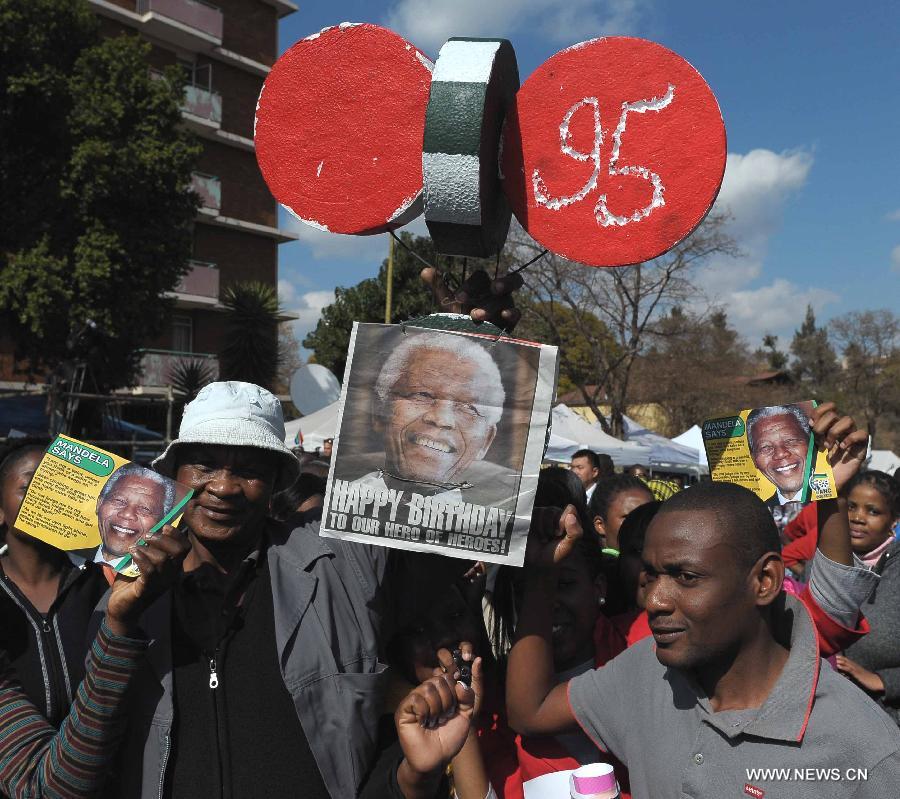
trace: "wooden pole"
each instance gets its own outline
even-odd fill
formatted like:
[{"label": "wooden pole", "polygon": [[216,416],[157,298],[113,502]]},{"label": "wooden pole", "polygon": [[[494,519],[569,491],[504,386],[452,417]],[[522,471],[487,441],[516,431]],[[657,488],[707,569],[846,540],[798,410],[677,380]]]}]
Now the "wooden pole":
[{"label": "wooden pole", "polygon": [[385,320],[385,324],[391,324],[392,306],[393,260],[394,250],[394,241],[393,236],[389,236],[389,250],[387,267],[386,282]]}]

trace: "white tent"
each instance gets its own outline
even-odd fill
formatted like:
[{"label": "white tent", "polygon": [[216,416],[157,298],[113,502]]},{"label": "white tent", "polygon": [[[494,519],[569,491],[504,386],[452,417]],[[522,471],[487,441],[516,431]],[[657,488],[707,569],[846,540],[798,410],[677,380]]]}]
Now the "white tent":
[{"label": "white tent", "polygon": [[338,421],[339,401],[336,401],[311,414],[285,424],[285,443],[290,447],[296,447],[301,445],[301,432],[302,434],[302,445],[306,450],[311,451],[322,445],[325,439],[335,437],[337,433]]},{"label": "white tent", "polygon": [[700,464],[699,457],[699,452],[695,447],[677,443],[640,425],[628,416],[624,416],[625,434],[625,439],[630,442],[641,444],[650,448],[651,452],[651,466],[666,467],[673,467],[672,471],[678,471],[682,467],[688,467],[692,473],[696,472]]},{"label": "white tent", "polygon": [[900,466],[900,456],[889,450],[872,450],[870,459],[865,467],[871,470],[877,470],[885,472],[892,476]]},{"label": "white tent", "polygon": [[708,467],[708,463],[702,437],[701,429],[698,425],[694,425],[688,430],[672,439],[674,443],[690,447],[697,450],[700,464]]},{"label": "white tent", "polygon": [[[594,426],[564,404],[560,404],[553,408],[551,418],[552,424],[551,445],[555,438],[567,439],[569,446],[576,445],[576,449],[585,448],[595,452],[609,455],[616,465],[623,466],[638,463],[648,466],[652,451],[647,447],[633,443],[625,442],[607,434]],[[551,457],[552,445],[548,450],[545,460],[568,461],[575,449],[558,448],[555,453],[555,457]]]},{"label": "white tent", "polygon": [[565,463],[570,462],[573,454],[581,448],[577,442],[557,435],[555,431],[551,431],[547,444],[547,448],[544,456],[544,460],[560,463]]}]

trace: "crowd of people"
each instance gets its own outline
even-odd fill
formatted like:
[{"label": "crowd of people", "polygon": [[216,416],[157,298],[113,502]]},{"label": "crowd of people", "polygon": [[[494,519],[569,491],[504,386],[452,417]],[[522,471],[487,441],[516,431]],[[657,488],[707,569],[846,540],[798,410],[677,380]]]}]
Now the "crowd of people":
[{"label": "crowd of people", "polygon": [[[0,569],[0,796],[21,797],[311,797],[516,799],[534,777],[601,761],[612,764],[623,796],[663,799],[687,796],[894,797],[900,784],[900,571],[896,530],[900,509],[898,477],[864,469],[867,435],[828,402],[805,419],[757,419],[754,442],[780,482],[792,469],[776,459],[790,448],[778,435],[806,429],[829,455],[840,497],[807,504],[780,530],[766,501],[731,483],[706,481],[684,488],[635,466],[618,473],[608,455],[576,451],[569,468],[548,466],[539,475],[524,568],[507,567],[319,537],[330,449],[298,456],[285,445],[281,403],[258,385],[229,382],[209,384],[186,408],[177,437],[153,464],[153,470],[194,490],[180,525],[157,535],[102,508],[115,486],[97,504],[108,533],[96,556],[77,560],[15,529],[15,518],[45,448],[33,445],[13,449],[0,462],[0,521],[6,546]],[[114,575],[108,559],[127,550],[141,571],[136,580]],[[797,489],[786,484],[777,490],[790,502]]]}]

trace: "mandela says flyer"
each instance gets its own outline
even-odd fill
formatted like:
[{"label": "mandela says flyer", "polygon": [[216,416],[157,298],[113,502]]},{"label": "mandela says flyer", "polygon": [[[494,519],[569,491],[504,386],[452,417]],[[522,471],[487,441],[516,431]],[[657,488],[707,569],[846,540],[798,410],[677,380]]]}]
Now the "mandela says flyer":
[{"label": "mandela says flyer", "polygon": [[322,535],[394,547],[514,565],[522,564],[555,383],[557,364],[557,348],[495,337],[421,328],[357,323],[354,327],[342,395],[338,435],[335,442],[321,526]]},{"label": "mandela says flyer", "polygon": [[102,546],[103,560],[123,571],[131,561],[127,549],[141,539],[158,531],[165,524],[176,524],[193,492],[176,482],[114,454],[60,434],[51,444],[34,474],[15,523],[18,529],[61,550],[81,550]]},{"label": "mandela says flyer", "polygon": [[817,403],[806,401],[791,404],[744,410],[737,415],[707,420],[702,424],[702,434],[711,472],[712,479],[740,484],[753,491],[772,508],[791,502],[803,503],[837,497],[834,477],[825,452],[817,449],[809,418]]}]

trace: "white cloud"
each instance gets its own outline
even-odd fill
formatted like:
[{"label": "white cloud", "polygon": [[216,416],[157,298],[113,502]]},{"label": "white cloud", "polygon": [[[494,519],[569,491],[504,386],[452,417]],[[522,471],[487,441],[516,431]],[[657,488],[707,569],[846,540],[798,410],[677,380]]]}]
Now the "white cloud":
[{"label": "white cloud", "polygon": [[805,309],[809,304],[818,315],[827,305],[838,301],[840,297],[834,292],[816,287],[802,288],[782,278],[777,278],[769,285],[758,288],[731,292],[727,299],[728,305],[727,310],[730,322],[743,333],[757,338],[767,332],[777,333],[781,338],[781,347],[787,346],[792,331],[798,327]]},{"label": "white cloud", "polygon": [[722,188],[716,201],[716,208],[730,212],[734,218],[733,225],[737,232],[769,235],[778,225],[783,204],[790,195],[804,186],[813,163],[812,155],[801,150],[778,153],[765,149],[754,149],[746,154],[728,153]]},{"label": "white cloud", "polygon": [[893,247],[891,254],[892,271],[900,273],[900,245]]},{"label": "white cloud", "polygon": [[900,221],[900,209],[896,209],[886,215],[886,219],[893,221]]},{"label": "white cloud", "polygon": [[[315,260],[339,260],[350,259],[361,262],[370,261],[379,265],[388,252],[388,234],[361,236],[337,234],[317,229],[300,221],[288,214],[283,217],[282,226],[297,235],[299,241],[309,247]],[[421,216],[402,229],[416,235],[427,236],[424,218]]]},{"label": "white cloud", "polygon": [[786,205],[805,185],[813,165],[813,155],[804,151],[787,151],[778,153],[765,149],[755,149],[745,154],[729,153],[722,187],[713,209],[728,214],[727,231],[736,242],[741,252],[740,257],[716,259],[705,268],[698,282],[703,286],[707,298],[723,305],[738,331],[755,341],[767,331],[786,336],[796,327],[798,313],[810,302],[816,311],[839,298],[833,292],[814,288],[804,289],[780,278],[761,286],[751,287],[753,282],[765,276],[765,262],[771,237],[780,229]]},{"label": "white cloud", "polygon": [[386,24],[403,35],[417,46],[434,55],[450,36],[507,37],[520,30],[538,31],[553,41],[563,44],[571,44],[601,35],[635,33],[651,0],[486,0],[396,0],[387,13]]},{"label": "white cloud", "polygon": [[334,301],[335,294],[334,290],[324,290],[300,292],[294,284],[288,280],[282,278],[278,283],[279,302],[284,310],[298,317],[292,324],[293,331],[297,340],[301,342],[307,333],[315,328],[321,316],[323,308]]}]

